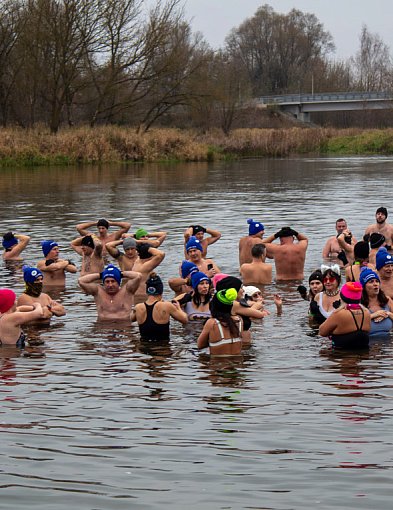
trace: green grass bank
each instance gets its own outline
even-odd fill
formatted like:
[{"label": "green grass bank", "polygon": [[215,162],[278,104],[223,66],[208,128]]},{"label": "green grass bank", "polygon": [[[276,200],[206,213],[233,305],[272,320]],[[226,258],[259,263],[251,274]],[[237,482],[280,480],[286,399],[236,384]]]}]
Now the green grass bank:
[{"label": "green grass bank", "polygon": [[0,129],[0,166],[58,165],[121,162],[199,161],[210,161],[234,158],[267,157],[286,157],[294,155],[325,155],[329,154],[348,155],[386,155],[393,154],[393,129],[373,130],[350,129],[342,130],[327,128],[300,128],[296,127],[277,129],[236,129],[228,136],[217,130],[202,134],[195,131],[171,129],[154,129],[145,133],[138,134],[130,128],[111,126],[91,128],[85,127],[65,129],[54,135],[43,129]]}]

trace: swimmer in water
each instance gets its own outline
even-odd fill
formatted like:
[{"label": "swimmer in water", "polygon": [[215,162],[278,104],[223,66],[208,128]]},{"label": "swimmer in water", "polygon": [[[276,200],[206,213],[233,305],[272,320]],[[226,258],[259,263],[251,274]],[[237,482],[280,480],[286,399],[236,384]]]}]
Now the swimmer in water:
[{"label": "swimmer in water", "polygon": [[64,286],[66,279],[66,272],[73,273],[77,273],[77,268],[70,260],[60,259],[59,256],[59,245],[54,241],[50,240],[46,240],[41,242],[42,249],[45,259],[38,262],[37,267],[42,273],[44,277],[44,286]]},{"label": "swimmer in water", "polygon": [[13,234],[11,231],[3,235],[2,245],[4,249],[2,256],[4,260],[23,260],[20,256],[22,252],[27,246],[30,241],[30,236],[19,234]]},{"label": "swimmer in water", "polygon": [[264,227],[263,223],[259,221],[255,221],[252,219],[248,219],[247,222],[249,226],[249,232],[248,236],[242,237],[239,241],[239,268],[243,264],[252,262],[252,256],[251,252],[252,248],[255,244],[260,244],[264,234]]},{"label": "swimmer in water", "polygon": [[[187,250],[186,246],[191,237],[194,236],[201,243],[202,251],[202,257],[206,259],[208,246],[209,246],[216,242],[221,238],[221,234],[219,231],[204,227],[200,225],[192,225],[185,230],[184,235],[185,256],[187,259]],[[204,237],[205,233],[209,234],[209,237]]]},{"label": "swimmer in water", "polygon": [[208,276],[201,272],[198,271],[191,274],[191,279],[192,291],[178,296],[172,302],[177,301],[188,316],[189,321],[200,319],[208,319],[211,315],[209,306],[211,298],[211,282]]}]

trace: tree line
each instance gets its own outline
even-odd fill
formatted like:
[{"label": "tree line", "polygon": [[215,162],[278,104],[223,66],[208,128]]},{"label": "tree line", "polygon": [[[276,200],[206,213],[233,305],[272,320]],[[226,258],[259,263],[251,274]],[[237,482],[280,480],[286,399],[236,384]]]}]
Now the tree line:
[{"label": "tree line", "polygon": [[315,15],[293,9],[287,14],[278,13],[269,5],[262,5],[253,16],[231,30],[222,49],[212,50],[199,32],[194,34],[185,16],[180,0],[159,0],[152,6],[145,0],[0,0],[0,122],[1,126],[16,125],[27,128],[44,124],[55,134],[61,126],[114,124],[131,126],[139,131],[155,126],[195,127],[206,130],[213,127],[221,127],[227,134],[254,98],[262,95],[294,92],[364,90],[390,90],[392,78],[392,63],[389,49],[377,34],[371,34],[365,25],[360,35],[359,52],[349,61],[333,61],[334,43],[332,37]]}]

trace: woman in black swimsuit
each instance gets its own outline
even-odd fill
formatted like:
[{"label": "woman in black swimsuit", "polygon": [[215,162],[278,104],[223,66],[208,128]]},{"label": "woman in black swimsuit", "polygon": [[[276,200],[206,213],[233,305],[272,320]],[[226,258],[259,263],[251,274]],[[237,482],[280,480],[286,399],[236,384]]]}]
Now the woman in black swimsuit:
[{"label": "woman in black swimsuit", "polygon": [[342,349],[356,350],[368,348],[369,342],[369,335],[371,324],[370,312],[360,304],[362,293],[362,285],[358,282],[348,282],[341,289],[340,296],[343,303],[340,308],[333,312],[319,328],[319,332],[321,336],[329,336],[332,341],[332,347]]}]

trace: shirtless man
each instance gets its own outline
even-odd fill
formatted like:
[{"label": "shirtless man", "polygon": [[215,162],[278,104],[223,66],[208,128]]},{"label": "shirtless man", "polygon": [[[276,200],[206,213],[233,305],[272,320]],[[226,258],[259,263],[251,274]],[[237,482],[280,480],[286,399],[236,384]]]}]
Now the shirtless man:
[{"label": "shirtless man", "polygon": [[56,301],[52,300],[50,296],[42,291],[43,285],[43,274],[36,268],[27,266],[23,266],[23,275],[26,288],[23,294],[20,295],[17,301],[17,306],[29,305],[31,306],[38,302],[41,306],[43,311],[43,316],[28,323],[41,324],[49,324],[52,317],[54,315],[58,317],[66,315],[65,307]]},{"label": "shirtless man", "polygon": [[249,225],[249,235],[241,238],[239,242],[239,266],[245,263],[251,263],[252,259],[251,250],[254,245],[260,244],[264,234],[264,226],[261,222],[255,221],[252,219],[248,219],[247,222]]},{"label": "shirtless man", "polygon": [[[342,218],[336,219],[336,229],[337,235],[329,238],[326,242],[322,252],[322,257],[325,259],[334,259],[335,262],[338,256],[342,251],[342,247],[340,247],[338,240],[338,236],[345,231],[349,231],[346,220]],[[352,239],[350,243],[354,245],[356,243],[356,239],[351,235]],[[347,265],[340,257],[339,259],[342,265]]]},{"label": "shirtless man", "polygon": [[189,240],[186,245],[186,249],[187,259],[195,264],[198,268],[198,270],[206,274],[210,279],[217,273],[221,272],[219,268],[212,259],[203,258],[203,248],[202,244],[195,236],[191,236]]},{"label": "shirtless man", "polygon": [[[91,232],[88,231],[89,228],[96,226],[98,230],[98,237],[102,245],[103,249],[103,255],[106,251],[105,245],[109,242],[120,239],[123,234],[127,233],[130,227],[131,227],[131,223],[127,222],[114,221],[101,218],[97,222],[91,221],[79,224],[75,227],[81,236],[91,235]],[[120,228],[114,232],[108,233],[108,229],[114,226]]]},{"label": "shirtless man", "polygon": [[254,245],[251,250],[252,258],[252,262],[242,264],[240,268],[240,272],[244,285],[255,284],[268,284],[272,282],[272,265],[265,262],[266,254],[266,248],[264,244],[260,243]]},{"label": "shirtless man", "polygon": [[59,256],[59,245],[54,241],[50,240],[46,240],[41,242],[42,249],[45,259],[41,260],[37,263],[37,268],[42,272],[44,276],[43,280],[44,286],[64,286],[66,281],[65,274],[67,272],[74,273],[78,272],[76,266],[68,260],[60,259]]},{"label": "shirtless man", "polygon": [[30,236],[19,234],[14,234],[11,232],[7,232],[9,233],[4,234],[2,244],[5,251],[2,253],[3,260],[23,260],[20,256],[21,252],[25,249],[30,241]]},{"label": "shirtless man", "polygon": [[[111,256],[117,260],[120,267],[122,271],[133,270],[134,265],[138,257],[137,246],[137,242],[134,238],[130,237],[107,243],[106,247],[107,251]],[[123,254],[118,248],[122,244],[124,252]]]},{"label": "shirtless man", "polygon": [[140,280],[139,287],[136,292],[135,295],[136,300],[139,302],[146,299],[146,281],[149,275],[163,260],[165,256],[164,252],[153,247],[146,243],[137,245],[137,251],[139,255],[136,260],[133,267],[133,271],[136,271],[142,275]]},{"label": "shirtless man", "polygon": [[138,243],[149,243],[152,247],[157,248],[163,243],[167,236],[167,232],[163,231],[151,232],[149,233],[146,229],[140,228],[135,232],[134,237]]},{"label": "shirtless man", "polygon": [[[276,275],[276,280],[301,280],[304,276],[304,267],[306,252],[308,244],[308,238],[304,235],[295,231],[289,227],[283,227],[280,231],[270,236],[262,242],[266,245],[266,252],[267,256],[275,259]],[[280,241],[280,245],[273,244],[273,241],[278,238]],[[295,237],[299,242],[294,243]]]},{"label": "shirtless man", "polygon": [[[116,267],[110,264],[104,270],[101,274],[97,273],[88,274],[80,277],[78,281],[81,288],[88,294],[93,295],[97,308],[98,320],[105,321],[118,321],[129,320],[131,310],[134,304],[134,295],[138,287],[141,280],[141,274],[133,271],[124,271],[123,273]],[[121,287],[121,282],[122,276],[128,278],[127,283]],[[102,285],[97,281],[102,279]]]},{"label": "shirtless man", "polygon": [[82,256],[81,276],[91,273],[102,272],[105,264],[102,255],[103,249],[101,243],[95,235],[88,235],[77,238],[71,242],[72,249],[77,253]]},{"label": "shirtless man", "polygon": [[387,297],[393,298],[393,256],[389,254],[385,248],[380,248],[376,255],[376,268],[380,277],[381,283],[381,288]]},{"label": "shirtless man", "polygon": [[382,234],[385,238],[386,246],[387,249],[391,249],[393,245],[393,226],[387,222],[388,213],[386,207],[379,207],[376,211],[375,217],[377,222],[368,226],[365,231],[365,235],[374,233],[375,232]]},{"label": "shirtless man", "polygon": [[180,276],[168,280],[168,283],[171,289],[175,292],[176,296],[180,294],[185,294],[191,292],[193,289],[191,283],[191,275],[194,273],[199,271],[197,266],[194,263],[187,260],[184,260],[181,265],[179,270]]},{"label": "shirtless man", "polygon": [[[204,227],[200,225],[192,225],[185,230],[184,235],[185,256],[187,259],[187,253],[186,246],[190,238],[194,236],[201,244],[202,248],[202,258],[206,258],[208,246],[216,242],[220,239],[221,235],[219,231]],[[205,233],[209,234],[209,237],[205,238],[204,235]]]}]

